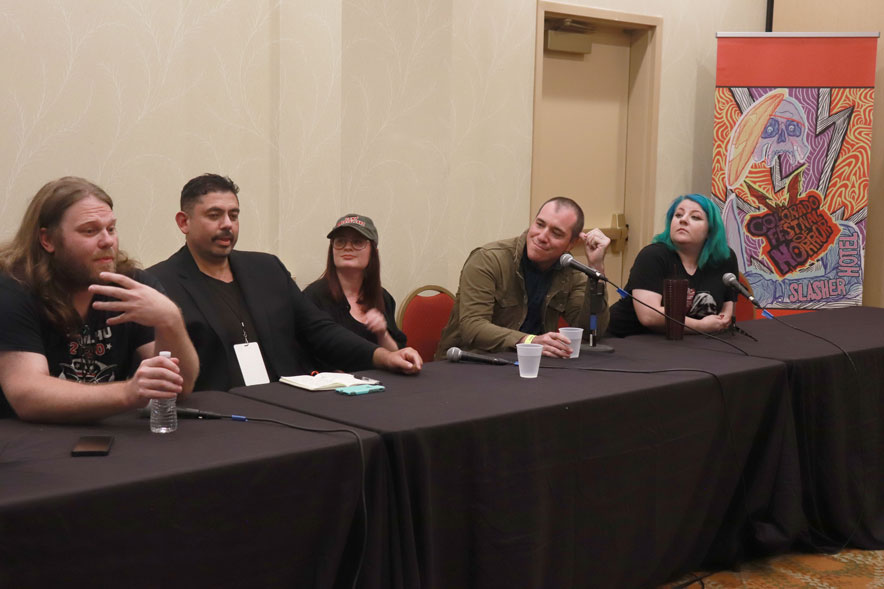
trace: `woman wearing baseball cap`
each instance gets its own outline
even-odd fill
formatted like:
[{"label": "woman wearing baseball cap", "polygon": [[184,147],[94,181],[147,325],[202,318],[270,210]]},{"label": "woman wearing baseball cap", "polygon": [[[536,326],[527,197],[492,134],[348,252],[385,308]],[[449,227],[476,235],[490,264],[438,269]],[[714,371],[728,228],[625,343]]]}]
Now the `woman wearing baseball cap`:
[{"label": "woman wearing baseball cap", "polygon": [[367,215],[349,214],[340,218],[328,234],[329,244],[326,269],[322,276],[303,291],[319,308],[325,311],[337,322],[364,338],[390,350],[396,350],[406,345],[406,335],[397,328],[395,322],[395,302],[390,294],[380,284],[380,263],[377,245],[378,233],[372,220]]}]

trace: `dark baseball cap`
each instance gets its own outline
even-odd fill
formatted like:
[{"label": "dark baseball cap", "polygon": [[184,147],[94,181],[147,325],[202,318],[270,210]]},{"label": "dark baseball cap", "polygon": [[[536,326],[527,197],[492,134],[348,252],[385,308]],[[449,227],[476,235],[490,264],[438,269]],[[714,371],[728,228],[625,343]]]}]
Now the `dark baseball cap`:
[{"label": "dark baseball cap", "polygon": [[333,228],[326,237],[331,238],[338,229],[345,228],[352,228],[377,245],[378,241],[378,233],[372,220],[367,216],[355,214],[348,214],[338,219]]}]

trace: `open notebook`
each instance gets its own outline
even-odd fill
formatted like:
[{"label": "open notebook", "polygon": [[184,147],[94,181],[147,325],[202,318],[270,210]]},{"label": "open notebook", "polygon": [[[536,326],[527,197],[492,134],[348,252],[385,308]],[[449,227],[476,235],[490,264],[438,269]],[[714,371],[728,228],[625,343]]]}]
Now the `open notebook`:
[{"label": "open notebook", "polygon": [[284,376],[280,378],[280,382],[311,391],[332,390],[341,387],[369,384],[377,384],[378,381],[371,379],[357,377],[347,373],[327,372],[323,372],[313,375]]}]

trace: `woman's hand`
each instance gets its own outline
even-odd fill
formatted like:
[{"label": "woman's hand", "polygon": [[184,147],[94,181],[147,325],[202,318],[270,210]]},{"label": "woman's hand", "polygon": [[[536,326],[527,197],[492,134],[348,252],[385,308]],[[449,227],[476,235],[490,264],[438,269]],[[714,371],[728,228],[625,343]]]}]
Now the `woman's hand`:
[{"label": "woman's hand", "polygon": [[700,331],[706,333],[717,333],[723,331],[729,327],[730,323],[730,317],[723,313],[716,315],[709,315],[696,321],[696,326],[691,326]]},{"label": "woman's hand", "polygon": [[370,331],[379,337],[384,335],[387,331],[387,322],[383,313],[381,313],[378,309],[372,308],[365,313],[365,320],[363,322]]}]

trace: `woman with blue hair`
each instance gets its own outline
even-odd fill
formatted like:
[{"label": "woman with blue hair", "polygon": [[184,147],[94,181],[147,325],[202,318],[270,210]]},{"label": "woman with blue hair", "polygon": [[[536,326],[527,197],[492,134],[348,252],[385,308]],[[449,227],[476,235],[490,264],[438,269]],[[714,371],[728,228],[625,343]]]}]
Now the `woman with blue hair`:
[{"label": "woman with blue hair", "polygon": [[738,266],[735,254],[727,245],[723,223],[718,207],[707,197],[696,193],[676,198],[667,211],[665,230],[653,238],[652,243],[641,250],[635,260],[625,289],[633,297],[621,299],[611,308],[608,333],[619,337],[652,331],[663,332],[665,328],[662,297],[664,280],[668,278],[684,278],[689,281],[685,324],[691,329],[706,333],[719,332],[729,327],[733,315],[736,292],[722,283],[722,274],[729,272],[738,275]]}]

